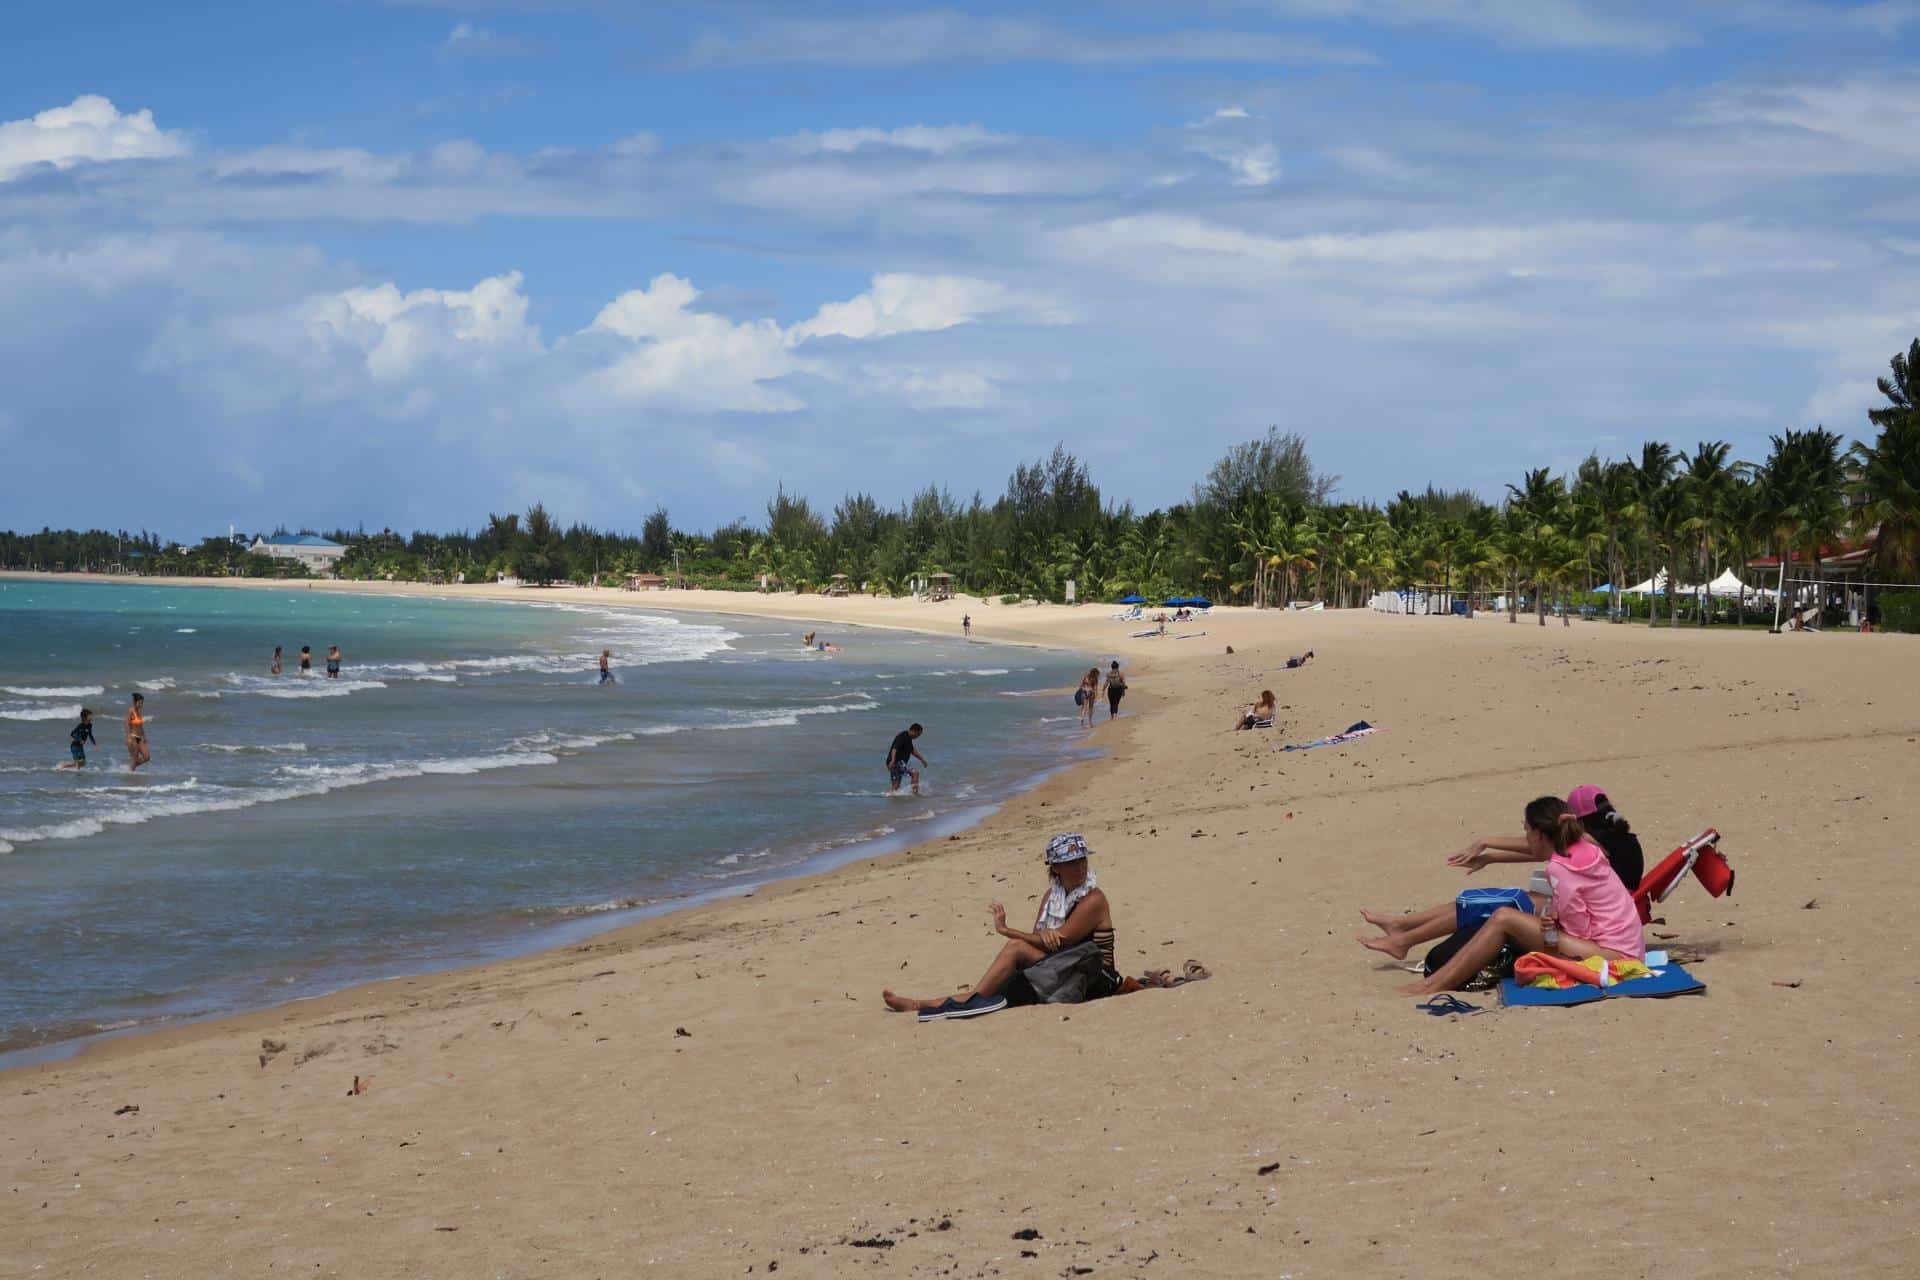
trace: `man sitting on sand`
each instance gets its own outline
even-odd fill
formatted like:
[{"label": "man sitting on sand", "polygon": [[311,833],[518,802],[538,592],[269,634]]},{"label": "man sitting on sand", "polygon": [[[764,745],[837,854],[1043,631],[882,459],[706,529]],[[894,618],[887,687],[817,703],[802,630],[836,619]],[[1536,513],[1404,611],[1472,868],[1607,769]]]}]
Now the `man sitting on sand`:
[{"label": "man sitting on sand", "polygon": [[883,1000],[890,1011],[918,1013],[920,1022],[974,1017],[1008,1007],[1044,1002],[1023,972],[1049,956],[1089,942],[1098,956],[1099,979],[1088,990],[1087,999],[1112,995],[1121,987],[1115,964],[1115,935],[1110,904],[1087,863],[1091,851],[1081,834],[1067,833],[1052,837],[1043,856],[1049,871],[1048,887],[1032,931],[1021,931],[1007,926],[1003,904],[994,900],[989,907],[997,933],[1008,939],[977,984],[953,997],[911,998],[884,989]]},{"label": "man sitting on sand", "polygon": [[930,768],[930,764],[915,746],[915,740],[923,733],[923,726],[915,722],[906,730],[896,735],[890,747],[887,760],[890,777],[889,794],[896,794],[903,776],[911,778],[911,792],[919,795],[920,785],[920,773],[910,767],[910,760],[917,758],[923,768]]}]

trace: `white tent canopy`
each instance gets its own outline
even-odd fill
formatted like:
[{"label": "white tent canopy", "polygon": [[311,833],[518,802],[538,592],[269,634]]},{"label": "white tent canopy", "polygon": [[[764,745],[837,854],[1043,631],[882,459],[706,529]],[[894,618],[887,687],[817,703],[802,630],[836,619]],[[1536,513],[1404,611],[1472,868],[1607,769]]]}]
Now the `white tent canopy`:
[{"label": "white tent canopy", "polygon": [[1669,578],[1668,572],[1663,569],[1654,575],[1654,577],[1634,586],[1625,589],[1621,594],[1632,595],[1643,595],[1664,592],[1668,586]]}]

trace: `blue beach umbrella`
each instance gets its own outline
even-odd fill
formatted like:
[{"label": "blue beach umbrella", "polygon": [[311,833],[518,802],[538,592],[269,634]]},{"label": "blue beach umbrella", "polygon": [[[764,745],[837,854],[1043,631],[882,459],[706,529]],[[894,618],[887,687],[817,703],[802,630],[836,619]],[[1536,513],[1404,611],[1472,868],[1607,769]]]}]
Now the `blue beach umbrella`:
[{"label": "blue beach umbrella", "polygon": [[1141,604],[1145,603],[1144,598],[1136,594],[1129,594],[1120,598],[1117,602],[1124,604]]}]

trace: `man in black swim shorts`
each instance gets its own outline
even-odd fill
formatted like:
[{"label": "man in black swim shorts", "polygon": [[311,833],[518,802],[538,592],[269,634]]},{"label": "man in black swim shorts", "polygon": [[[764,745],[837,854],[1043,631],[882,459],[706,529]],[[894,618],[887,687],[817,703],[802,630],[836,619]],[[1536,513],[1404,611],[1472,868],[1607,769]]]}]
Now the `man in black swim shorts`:
[{"label": "man in black swim shorts", "polygon": [[923,725],[914,723],[906,730],[896,735],[891,744],[887,759],[890,778],[890,794],[896,794],[903,776],[911,779],[912,794],[919,794],[919,773],[910,767],[910,762],[917,757],[923,769],[931,766],[925,757],[918,752],[915,741],[923,732]]}]

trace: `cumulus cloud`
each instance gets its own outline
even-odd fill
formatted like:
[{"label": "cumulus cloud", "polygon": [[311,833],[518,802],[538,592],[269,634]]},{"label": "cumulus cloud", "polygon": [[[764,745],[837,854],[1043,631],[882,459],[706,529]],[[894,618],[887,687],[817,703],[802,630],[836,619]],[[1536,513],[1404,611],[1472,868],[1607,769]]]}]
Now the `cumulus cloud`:
[{"label": "cumulus cloud", "polygon": [[189,145],[180,133],[159,129],[148,109],[122,114],[108,98],[83,94],[67,106],[48,109],[26,119],[0,123],[0,183],[10,180],[40,164],[63,170],[85,163],[186,155]]},{"label": "cumulus cloud", "polygon": [[519,40],[467,22],[459,22],[454,27],[440,44],[438,51],[442,57],[500,57],[518,54],[526,51]]},{"label": "cumulus cloud", "polygon": [[625,292],[601,309],[590,329],[623,339],[626,345],[607,366],[591,376],[590,389],[617,401],[664,404],[696,409],[761,413],[794,411],[804,403],[790,391],[771,384],[812,367],[793,352],[791,337],[773,320],[738,322],[692,309],[700,296],[689,280],[662,273],[645,288]]}]

